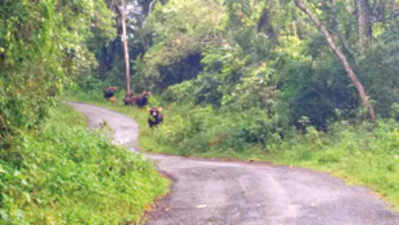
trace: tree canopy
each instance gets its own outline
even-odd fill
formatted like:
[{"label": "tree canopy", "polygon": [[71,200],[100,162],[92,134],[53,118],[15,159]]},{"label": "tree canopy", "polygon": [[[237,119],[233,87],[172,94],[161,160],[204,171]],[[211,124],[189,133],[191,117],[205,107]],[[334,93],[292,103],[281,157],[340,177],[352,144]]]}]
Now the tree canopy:
[{"label": "tree canopy", "polygon": [[80,75],[90,73],[97,65],[94,52],[98,50],[98,46],[102,46],[115,37],[115,31],[112,13],[103,1],[67,1],[49,0],[43,1],[5,0],[0,2],[0,129],[1,145],[11,134],[15,134],[20,128],[33,128],[43,120],[46,116],[48,108],[52,103],[52,99],[70,82]]},{"label": "tree canopy", "polygon": [[[209,105],[228,110],[243,110],[260,109],[270,116],[277,115],[288,124],[301,126],[299,122],[304,116],[318,128],[325,129],[328,123],[340,119],[362,118],[365,112],[362,102],[369,101],[379,116],[390,117],[399,98],[398,84],[398,35],[399,1],[355,0],[351,1],[337,0],[320,1],[314,0],[300,1],[324,27],[331,40],[340,51],[365,91],[364,97],[359,96],[352,80],[347,77],[348,71],[340,57],[336,56],[319,26],[292,1],[284,0],[261,1],[257,0],[188,0],[150,1],[132,0],[126,1],[128,49],[133,91],[151,90],[162,95],[163,100],[171,102],[176,101],[201,105]],[[122,44],[120,34],[122,29],[117,8],[119,1],[71,1],[51,0],[41,1],[5,0],[1,2],[0,47],[0,135],[4,138],[21,127],[33,127],[43,119],[53,97],[67,84],[73,82],[86,87],[112,85],[125,86]]]}]

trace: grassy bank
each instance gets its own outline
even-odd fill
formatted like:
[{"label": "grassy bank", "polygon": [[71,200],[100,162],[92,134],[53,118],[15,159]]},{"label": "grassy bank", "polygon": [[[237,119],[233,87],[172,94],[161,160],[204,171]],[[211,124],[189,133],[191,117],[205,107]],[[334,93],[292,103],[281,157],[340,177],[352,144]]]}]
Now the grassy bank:
[{"label": "grassy bank", "polygon": [[[142,151],[190,156],[196,157],[264,161],[293,166],[305,167],[327,172],[343,178],[350,184],[358,184],[370,187],[390,202],[393,208],[399,211],[399,131],[394,120],[381,120],[375,125],[364,123],[355,125],[342,121],[331,126],[328,133],[318,131],[310,126],[305,133],[293,130],[284,137],[274,134],[268,136],[267,143],[260,143],[250,139],[251,132],[245,132],[247,127],[254,126],[250,121],[253,116],[250,112],[240,113],[230,113],[214,111],[210,108],[202,108],[184,105],[166,105],[163,112],[165,119],[163,124],[157,128],[151,130],[147,124],[148,112],[144,109],[123,106],[121,100],[114,104],[105,101],[99,93],[95,98],[82,94],[79,98],[92,103],[103,106],[128,115],[136,119],[140,126],[139,146]],[[259,135],[260,131],[252,135]]]},{"label": "grassy bank", "polygon": [[152,203],[154,199],[164,194],[167,190],[168,182],[157,173],[152,164],[140,156],[114,146],[101,134],[88,131],[84,117],[79,113],[75,112],[70,106],[59,104],[56,109],[51,112],[51,117],[46,123],[45,127],[41,131],[25,132],[17,138],[16,143],[12,149],[0,152],[0,225],[19,224],[39,224],[43,225],[58,224],[78,225],[87,224],[94,225],[98,224],[117,225],[139,221],[145,209]]}]

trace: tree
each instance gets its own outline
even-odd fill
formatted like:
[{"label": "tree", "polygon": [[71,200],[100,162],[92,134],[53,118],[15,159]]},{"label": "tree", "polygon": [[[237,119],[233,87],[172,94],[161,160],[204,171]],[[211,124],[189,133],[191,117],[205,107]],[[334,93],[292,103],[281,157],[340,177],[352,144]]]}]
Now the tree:
[{"label": "tree", "polygon": [[376,115],[373,107],[369,100],[369,98],[364,87],[354,72],[346,57],[339,48],[335,44],[332,37],[326,28],[314,14],[303,4],[301,0],[294,0],[297,7],[301,10],[306,14],[307,14],[312,21],[318,28],[324,37],[327,41],[331,49],[336,55],[339,59],[343,66],[348,76],[354,85],[356,89],[361,100],[363,106],[368,110],[371,120],[374,121],[376,120]]},{"label": "tree", "polygon": [[357,6],[358,22],[358,28],[359,42],[359,46],[361,53],[365,53],[364,52],[368,47],[370,38],[372,37],[372,30],[370,18],[370,10],[369,1],[367,0],[355,0],[356,8]]},{"label": "tree", "polygon": [[[131,93],[131,81],[130,60],[134,60],[137,56],[141,55],[146,51],[151,40],[149,33],[143,30],[146,18],[154,8],[154,7],[157,2],[164,3],[166,0],[107,0],[108,6],[117,16],[118,29],[120,33],[120,42],[119,39],[113,41],[113,45],[108,47],[104,48],[101,56],[105,67],[104,69],[110,71],[113,67],[117,67],[121,66],[118,59],[115,59],[115,53],[119,55],[116,58],[119,58],[120,51],[122,50],[124,59],[125,81],[126,93]],[[104,60],[104,57],[112,58],[112,60]],[[102,70],[103,76],[105,71]]]},{"label": "tree", "polygon": [[129,59],[128,42],[126,28],[126,10],[127,6],[126,5],[125,0],[121,0],[121,5],[119,6],[120,18],[121,22],[122,30],[121,38],[123,43],[123,51],[125,63],[125,70],[126,88],[126,92],[127,94],[131,93],[130,82],[130,64]]},{"label": "tree", "polygon": [[44,1],[2,0],[0,6],[0,149],[7,147],[12,143],[12,139],[25,129],[37,129],[45,119],[57,94],[71,81],[82,75],[89,74],[97,64],[94,55],[97,46],[91,44],[98,38],[103,42],[107,42],[113,38],[112,13],[107,7],[104,1],[64,1],[52,0]]},{"label": "tree", "polygon": [[223,6],[220,2],[213,0],[170,0],[165,5],[161,5],[164,1],[156,1],[159,7],[150,6],[154,9],[144,23],[143,31],[149,31],[152,33],[151,38],[151,43],[152,47],[136,60],[135,64],[136,66],[135,87],[139,89],[150,89],[157,92],[165,89],[172,85],[195,78],[202,69],[201,61],[202,57],[201,53],[207,48],[217,45],[221,45],[221,34],[218,32],[217,27],[222,27],[222,19],[224,15],[224,10]]},{"label": "tree", "polygon": [[130,63],[128,47],[127,27],[126,24],[127,2],[124,0],[109,0],[108,2],[110,7],[118,16],[117,21],[118,19],[121,27],[121,36],[122,46],[125,65],[125,85],[126,93],[131,93],[130,78]]}]

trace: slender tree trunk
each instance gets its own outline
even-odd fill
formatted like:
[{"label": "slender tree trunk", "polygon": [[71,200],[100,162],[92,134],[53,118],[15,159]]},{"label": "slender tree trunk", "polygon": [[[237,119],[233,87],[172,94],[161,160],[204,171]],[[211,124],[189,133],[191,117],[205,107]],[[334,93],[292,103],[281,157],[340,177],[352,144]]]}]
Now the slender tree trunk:
[{"label": "slender tree trunk", "polygon": [[369,98],[363,86],[357,77],[349,63],[346,57],[342,52],[335,44],[331,36],[325,27],[314,15],[309,9],[305,7],[301,0],[294,0],[297,7],[310,17],[310,18],[316,25],[326,39],[330,47],[339,59],[344,67],[347,74],[353,83],[361,99],[362,105],[368,110],[371,120],[374,121],[376,120],[376,115],[373,107],[369,100]]},{"label": "slender tree trunk", "polygon": [[369,16],[370,10],[369,1],[367,0],[355,0],[356,8],[357,6],[358,22],[358,27],[359,43],[359,47],[362,54],[368,48],[370,39],[372,35],[372,29]]},{"label": "slender tree trunk", "polygon": [[121,36],[123,45],[123,49],[125,64],[125,69],[126,87],[126,94],[131,93],[130,82],[130,65],[128,47],[128,42],[126,28],[126,5],[124,0],[121,0],[121,5],[119,8],[121,16],[122,33]]}]

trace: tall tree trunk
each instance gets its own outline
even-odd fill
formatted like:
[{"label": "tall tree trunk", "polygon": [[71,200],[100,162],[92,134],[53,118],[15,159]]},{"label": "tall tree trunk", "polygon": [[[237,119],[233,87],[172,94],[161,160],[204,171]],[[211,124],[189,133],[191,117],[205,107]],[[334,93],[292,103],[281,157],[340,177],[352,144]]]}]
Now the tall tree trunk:
[{"label": "tall tree trunk", "polygon": [[126,5],[124,0],[121,0],[121,6],[119,7],[121,18],[122,32],[121,36],[123,45],[123,49],[125,64],[125,69],[126,87],[126,93],[131,93],[130,82],[130,65],[128,47],[128,42],[126,28]]},{"label": "tall tree trunk", "polygon": [[368,48],[370,39],[371,39],[372,33],[372,29],[370,21],[370,15],[369,17],[370,12],[370,8],[369,1],[367,0],[355,0],[356,8],[357,8],[358,24],[359,45],[359,47],[362,54]]},{"label": "tall tree trunk", "polygon": [[339,59],[344,67],[345,71],[346,71],[348,76],[351,80],[356,88],[357,91],[361,99],[362,105],[368,110],[371,120],[374,121],[376,120],[376,115],[373,107],[369,100],[369,98],[363,86],[357,77],[349,63],[346,57],[342,52],[335,44],[331,36],[324,25],[314,15],[309,9],[305,7],[301,0],[294,0],[297,7],[303,11],[304,13],[308,15],[313,22],[318,28],[326,39],[330,47]]}]

